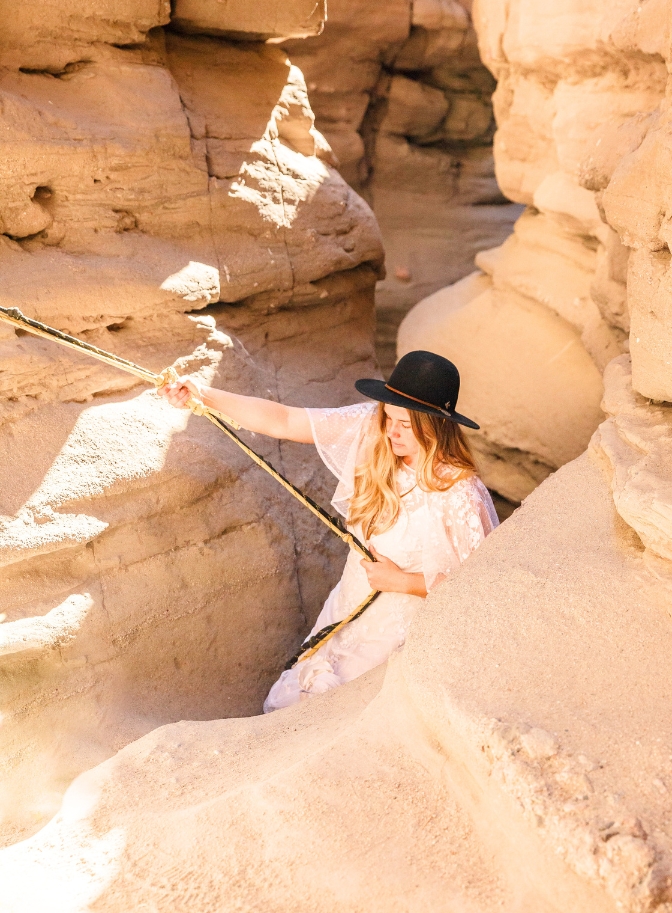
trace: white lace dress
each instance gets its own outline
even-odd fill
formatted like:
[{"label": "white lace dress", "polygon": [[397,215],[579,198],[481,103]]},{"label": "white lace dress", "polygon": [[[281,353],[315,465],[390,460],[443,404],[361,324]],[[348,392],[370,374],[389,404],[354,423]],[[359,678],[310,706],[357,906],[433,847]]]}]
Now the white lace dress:
[{"label": "white lace dress", "polygon": [[[423,573],[428,591],[470,555],[499,522],[487,489],[476,476],[457,482],[445,492],[425,492],[417,485],[414,471],[403,465],[397,476],[397,487],[402,498],[400,515],[392,527],[379,535],[372,535],[367,543],[407,572]],[[273,686],[264,704],[264,711],[268,712],[288,706],[307,696],[321,693],[355,678],[386,660],[391,653],[403,645],[412,617],[425,601],[420,597],[396,593],[382,593],[363,615],[343,628],[310,657],[284,672]],[[373,435],[378,434],[375,403],[366,403],[335,409],[307,409],[319,455],[339,481],[332,503],[343,516],[347,516],[348,502],[353,493],[355,467],[362,458]],[[359,554],[351,549],[340,581],[330,593],[311,633],[346,617],[364,600],[371,590]],[[362,528],[354,527],[350,530],[363,542]]]}]

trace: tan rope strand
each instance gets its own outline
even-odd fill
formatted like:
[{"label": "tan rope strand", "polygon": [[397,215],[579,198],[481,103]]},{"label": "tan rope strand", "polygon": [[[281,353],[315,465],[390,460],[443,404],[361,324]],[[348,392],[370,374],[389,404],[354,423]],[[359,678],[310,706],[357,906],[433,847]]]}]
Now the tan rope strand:
[{"label": "tan rope strand", "polygon": [[[241,440],[229,426],[239,429],[240,425],[228,416],[206,406],[198,398],[192,397],[185,404],[194,414],[202,415],[221,430],[261,468],[269,474],[351,548],[367,560],[375,561],[374,556],[353,534],[343,527],[324,510],[285,478],[267,461]],[[105,363],[118,368],[158,387],[177,380],[178,376],[174,368],[168,367],[158,375],[129,361],[25,316],[18,308],[0,308],[0,319],[34,335],[52,340],[81,353],[85,353]],[[379,591],[373,591],[348,617],[338,624],[314,646],[301,655],[298,662],[308,658],[350,621],[367,608],[379,595]]]},{"label": "tan rope strand", "polygon": [[215,418],[205,415],[219,427],[259,466],[267,472],[299,501],[321,520],[340,538],[354,550],[368,560],[373,561],[375,560],[371,552],[348,530],[340,528],[334,520],[322,509],[279,473],[273,466],[246,444],[233,432],[222,424]]},{"label": "tan rope strand", "polygon": [[[167,368],[158,375],[129,361],[23,315],[18,308],[0,308],[0,319],[20,329],[40,337],[49,339],[81,353],[85,353],[97,359],[134,375],[158,387],[178,379],[174,368]],[[334,519],[275,470],[273,466],[244,443],[227,425],[239,429],[241,426],[231,418],[213,409],[208,408],[193,396],[186,405],[197,415],[203,415],[225,432],[253,461],[273,477],[291,494],[323,522],[347,544],[368,560],[374,560],[373,555],[349,531],[342,529]]]},{"label": "tan rope strand", "polygon": [[153,383],[157,375],[126,360],[76,338],[26,317],[17,307],[9,309],[0,307],[0,319],[34,335],[56,341],[79,352],[83,351],[97,359],[113,365],[146,381]]},{"label": "tan rope strand", "polygon": [[363,602],[358,605],[351,613],[320,639],[319,643],[308,649],[297,658],[296,663],[301,662],[309,658],[342,629],[346,625],[352,621],[358,616],[380,595],[379,591],[372,591]]},{"label": "tan rope strand", "polygon": [[[340,529],[321,509],[290,483],[262,457],[244,443],[237,435],[215,418],[206,414],[206,418],[215,424],[249,456],[258,465],[266,471],[298,500],[322,521],[346,543],[366,559],[372,561],[376,560],[372,554],[352,533]],[[311,656],[347,624],[359,615],[379,596],[381,592],[373,590],[355,610],[321,638],[317,644],[299,656],[294,662],[301,662]]]},{"label": "tan rope strand", "polygon": [[[178,379],[177,371],[171,367],[158,374],[152,372],[116,355],[27,317],[17,308],[8,309],[0,307],[0,319],[22,330],[37,336],[57,342],[80,353],[85,353],[105,363],[118,368],[158,387]],[[192,396],[186,404],[194,414],[202,415],[208,412],[220,418],[237,429],[242,426],[223,413],[209,408]]]}]

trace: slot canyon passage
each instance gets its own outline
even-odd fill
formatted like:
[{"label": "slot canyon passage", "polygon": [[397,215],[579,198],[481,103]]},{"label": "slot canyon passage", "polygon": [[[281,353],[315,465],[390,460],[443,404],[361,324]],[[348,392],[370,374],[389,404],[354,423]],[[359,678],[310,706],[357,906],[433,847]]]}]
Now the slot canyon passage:
[{"label": "slot canyon passage", "polygon": [[[227,0],[57,0],[0,1],[0,303],[158,372],[170,365],[232,390],[315,407],[354,402],[353,380],[391,367],[398,325],[398,353],[425,347],[455,360],[464,377],[459,406],[482,425],[471,438],[486,485],[518,508],[457,572],[431,592],[403,650],[360,680],[268,716],[259,715],[267,689],[312,624],[346,557],[343,546],[204,419],[171,408],[131,376],[0,323],[0,909],[3,913],[255,910],[482,913],[671,913],[672,905],[672,276],[670,269],[672,5],[664,0],[388,0]],[[245,438],[321,504],[327,505],[335,484],[310,447]]]}]

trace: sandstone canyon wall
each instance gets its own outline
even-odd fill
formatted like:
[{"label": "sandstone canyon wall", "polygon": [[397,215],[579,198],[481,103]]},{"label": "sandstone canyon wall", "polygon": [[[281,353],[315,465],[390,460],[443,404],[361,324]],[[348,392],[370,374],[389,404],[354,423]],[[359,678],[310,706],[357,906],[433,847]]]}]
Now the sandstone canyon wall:
[{"label": "sandstone canyon wall", "polygon": [[[319,32],[323,22],[316,3],[176,3],[171,27],[169,3],[115,2],[104,4],[0,4],[0,100],[2,115],[0,186],[0,302],[157,371],[173,363],[221,386],[301,404],[332,405],[354,399],[353,380],[372,371],[373,290],[383,259],[378,230],[370,210],[329,164],[329,146],[316,130],[302,75],[282,50],[255,40]],[[0,325],[0,538],[1,824],[5,837],[35,827],[52,809],[72,776],[154,726],[173,719],[222,717],[258,712],[268,687],[314,618],[338,572],[340,545],[206,421],[170,409],[130,376],[4,325]],[[278,446],[259,440],[251,442],[322,502],[327,504],[331,485],[300,445]]]},{"label": "sandstone canyon wall", "polygon": [[337,156],[342,176],[369,201],[380,225],[387,257],[387,274],[377,287],[377,351],[382,370],[389,373],[396,359],[396,332],[407,310],[424,296],[470,273],[475,253],[502,243],[521,209],[503,196],[495,180],[492,152],[493,116],[491,98],[495,80],[480,60],[468,0],[393,0],[384,4],[363,0],[330,0],[328,25],[320,37],[304,42],[293,41],[283,45],[305,74],[317,124]]},{"label": "sandstone canyon wall", "polygon": [[[665,73],[671,62],[672,8],[659,0],[563,0],[551,6],[538,0],[482,0],[475,16],[483,49],[500,76],[504,146],[495,147],[503,168],[530,207],[506,249],[480,259],[484,269],[436,302],[455,315],[455,332],[481,334],[483,357],[502,359],[487,391],[494,401],[526,374],[520,359],[536,352],[540,370],[574,352],[562,375],[603,394],[606,415],[587,451],[547,478],[461,568],[431,594],[403,649],[387,666],[335,691],[266,717],[171,724],[151,732],[76,780],[55,818],[37,834],[0,852],[2,903],[10,913],[49,909],[118,913],[138,907],[174,913],[228,909],[286,911],[466,911],[470,913],[670,913],[672,902],[672,697],[668,660],[672,650],[672,428],[669,350],[663,346],[672,323],[666,304],[668,195]],[[575,172],[557,160],[560,142],[575,136],[585,155]],[[576,292],[578,318],[561,311],[565,284]],[[574,100],[554,134],[555,95]],[[519,448],[519,483],[537,451]],[[549,173],[558,197],[533,198]],[[521,426],[511,423],[512,451]],[[631,355],[624,351],[629,318]]]},{"label": "sandstone canyon wall", "polygon": [[592,3],[587,10],[538,11],[523,4],[483,3],[474,8],[482,57],[499,83],[494,97],[498,126],[495,142],[497,180],[506,196],[528,207],[504,245],[475,258],[480,272],[420,303],[400,331],[399,354],[432,341],[467,369],[462,406],[479,416],[483,432],[473,437],[487,483],[510,500],[520,501],[550,472],[582,452],[601,419],[602,374],[609,360],[633,347],[634,377],[648,373],[637,389],[654,398],[666,398],[665,386],[651,378],[669,370],[669,345],[659,305],[650,306],[652,288],[663,294],[665,241],[654,232],[662,190],[654,159],[625,169],[648,134],[644,149],[654,147],[667,81],[665,38],[653,35],[668,15],[664,5],[617,3],[609,10]]}]

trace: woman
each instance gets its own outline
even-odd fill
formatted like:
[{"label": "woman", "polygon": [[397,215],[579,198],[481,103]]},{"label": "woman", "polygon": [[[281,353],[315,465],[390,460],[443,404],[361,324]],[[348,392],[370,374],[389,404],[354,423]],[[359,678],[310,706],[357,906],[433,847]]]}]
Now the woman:
[{"label": "woman", "polygon": [[363,560],[351,550],[340,580],[330,594],[311,634],[348,616],[374,589],[382,593],[360,617],[348,624],[310,656],[283,673],[271,689],[263,708],[267,713],[352,680],[385,660],[404,643],[411,620],[429,591],[472,553],[498,522],[490,496],[476,474],[470,450],[460,426],[480,427],[456,411],[460,375],[452,362],[430,352],[410,352],[399,361],[388,383],[370,378],[356,382],[356,390],[375,401],[334,409],[303,409],[205,387],[186,377],[159,390],[174,405],[182,408],[193,393],[207,405],[232,417],[247,429],[276,438],[315,444],[323,461],[339,481],[332,503],[346,519],[350,529],[371,550],[377,562]]}]

